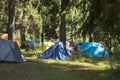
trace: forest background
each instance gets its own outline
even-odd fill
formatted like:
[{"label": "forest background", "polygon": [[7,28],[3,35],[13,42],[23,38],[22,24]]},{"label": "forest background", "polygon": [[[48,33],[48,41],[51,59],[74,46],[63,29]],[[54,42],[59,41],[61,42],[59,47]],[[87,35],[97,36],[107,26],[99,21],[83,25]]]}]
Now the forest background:
[{"label": "forest background", "polygon": [[[115,46],[120,43],[120,28],[119,30],[120,24],[120,1],[118,0],[69,0],[20,0],[16,0],[18,1],[12,0],[1,0],[0,3],[0,33],[9,33],[9,37],[10,35],[10,30],[11,32],[11,36],[12,34],[18,37],[21,43],[21,47],[24,47],[25,41],[30,39],[33,40],[38,39],[41,41],[47,41],[52,39],[59,40],[63,42],[67,41],[65,40],[73,41],[78,42],[76,41],[87,42],[85,41],[90,42],[92,41],[97,42],[101,41],[105,43],[110,50]],[[11,27],[8,25],[13,24],[12,28],[8,28]]]},{"label": "forest background", "polygon": [[[76,65],[72,65],[72,61],[71,63],[67,62],[67,64],[59,62],[56,64],[57,63],[53,63],[51,64],[42,62],[42,60],[37,60],[37,61],[20,64],[10,65],[12,64],[0,64],[3,67],[0,69],[2,77],[1,79],[6,79],[10,76],[15,74],[9,73],[13,71],[17,73],[15,78],[8,78],[9,79],[13,80],[18,77],[25,76],[24,79],[27,76],[26,80],[30,78],[34,80],[42,79],[47,80],[51,78],[51,80],[55,80],[56,76],[51,75],[51,72],[56,74],[59,78],[59,80],[61,80],[60,75],[59,77],[59,72],[65,73],[65,76],[63,73],[64,79],[74,80],[78,80],[81,74],[81,79],[87,80],[91,79],[92,80],[100,80],[102,79],[107,80],[111,79],[112,80],[119,80],[120,75],[120,20],[120,0],[0,0],[0,34],[8,33],[8,38],[9,40],[13,40],[14,35],[15,36],[19,39],[21,48],[25,48],[25,41],[28,40],[39,40],[43,43],[50,40],[61,41],[64,43],[67,41],[82,42],[102,42],[105,46],[109,52],[115,54],[110,58],[109,62],[111,67],[111,71],[107,70],[102,71],[98,70],[93,70],[91,73],[91,70],[78,70],[77,66],[81,68],[83,67],[85,69],[86,65],[84,66]],[[88,57],[83,61],[92,62],[100,60],[99,59]],[[89,77],[83,76],[83,75],[90,72]],[[24,56],[25,55],[31,52],[32,51],[28,52],[24,52]],[[42,69],[45,74],[49,74],[47,76],[42,73],[41,72]],[[31,74],[29,70],[35,74],[33,75]],[[69,74],[70,70],[74,74]],[[8,74],[7,77],[3,74]],[[14,68],[15,67],[18,69],[14,70]],[[96,73],[100,73],[97,76]],[[39,74],[43,75],[41,76],[37,75]],[[72,75],[76,76],[74,77],[70,76]],[[112,73],[113,76],[109,75]],[[77,59],[76,57],[72,59]],[[84,59],[82,58],[84,57],[80,58],[78,59]],[[106,61],[102,58],[104,62]],[[93,77],[95,75],[98,77]],[[57,69],[61,69],[61,71],[59,70]],[[46,67],[47,69],[43,68]],[[67,71],[68,69],[68,72],[64,72]],[[18,70],[20,73],[17,72]],[[96,65],[96,63],[93,64]],[[117,48],[115,47],[118,46]],[[31,65],[34,64],[36,65]],[[102,66],[104,65],[99,65]],[[30,75],[25,75],[28,74]]]}]

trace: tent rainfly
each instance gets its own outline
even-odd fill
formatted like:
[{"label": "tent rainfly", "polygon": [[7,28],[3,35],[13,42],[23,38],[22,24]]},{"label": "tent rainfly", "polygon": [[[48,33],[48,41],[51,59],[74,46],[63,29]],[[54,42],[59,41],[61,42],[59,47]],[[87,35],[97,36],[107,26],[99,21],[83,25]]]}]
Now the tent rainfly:
[{"label": "tent rainfly", "polygon": [[57,60],[68,60],[69,58],[69,54],[67,52],[65,45],[61,42],[57,42],[57,43],[49,48],[44,52],[39,55],[40,58],[49,58]]},{"label": "tent rainfly", "polygon": [[22,62],[26,61],[23,55],[22,55],[20,50],[17,44],[16,43],[16,42],[10,40],[6,40],[0,39],[0,61],[4,61],[13,62]]}]

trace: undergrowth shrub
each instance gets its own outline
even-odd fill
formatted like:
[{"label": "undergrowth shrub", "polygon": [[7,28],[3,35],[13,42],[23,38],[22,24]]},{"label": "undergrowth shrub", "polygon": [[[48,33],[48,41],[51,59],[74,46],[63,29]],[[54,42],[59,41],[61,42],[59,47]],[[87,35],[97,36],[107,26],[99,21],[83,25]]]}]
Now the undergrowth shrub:
[{"label": "undergrowth shrub", "polygon": [[112,66],[111,64],[112,70],[112,75],[115,75],[116,77],[120,77],[120,44],[118,44],[114,49],[112,57]]}]

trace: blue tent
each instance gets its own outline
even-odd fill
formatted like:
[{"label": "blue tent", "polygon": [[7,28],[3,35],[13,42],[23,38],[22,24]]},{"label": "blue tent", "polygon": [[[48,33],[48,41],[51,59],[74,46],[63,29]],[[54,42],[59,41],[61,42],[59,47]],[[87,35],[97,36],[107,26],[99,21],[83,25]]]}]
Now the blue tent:
[{"label": "blue tent", "polygon": [[36,45],[34,41],[28,41],[27,39],[26,43],[27,47],[32,48],[30,49],[35,49],[36,47]]},{"label": "blue tent", "polygon": [[59,60],[68,60],[69,58],[69,54],[67,52],[66,48],[62,42],[57,42],[57,43],[48,49],[44,52],[39,55],[40,58],[49,58]]},{"label": "blue tent", "polygon": [[109,55],[108,51],[104,48],[104,46],[98,43],[92,42],[83,42],[85,43],[80,42],[76,44],[76,46],[80,46],[80,49],[82,54],[86,54],[93,57],[108,57]]},{"label": "blue tent", "polygon": [[16,43],[16,42],[10,40],[6,40],[0,39],[0,63],[1,61],[14,62],[22,62],[26,61],[25,58],[22,54],[20,50],[20,49]]}]

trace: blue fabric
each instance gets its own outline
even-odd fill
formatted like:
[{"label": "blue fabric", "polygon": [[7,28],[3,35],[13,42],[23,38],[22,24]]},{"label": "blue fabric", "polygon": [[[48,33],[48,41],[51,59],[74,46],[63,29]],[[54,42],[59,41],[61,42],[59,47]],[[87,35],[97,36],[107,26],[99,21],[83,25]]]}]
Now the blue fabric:
[{"label": "blue fabric", "polygon": [[36,47],[36,45],[34,41],[26,41],[26,45],[32,49],[35,49]]},{"label": "blue fabric", "polygon": [[62,42],[59,42],[57,43],[48,49],[44,52],[39,55],[40,58],[50,58],[58,60],[68,60],[69,58],[69,54],[67,52],[66,48]]},{"label": "blue fabric", "polygon": [[76,46],[80,46],[81,51],[82,49],[82,54],[86,54],[93,57],[108,57],[109,55],[108,51],[104,48],[104,46],[98,43],[92,42],[88,42],[82,43],[80,42],[76,44]]},{"label": "blue fabric", "polygon": [[17,44],[18,43],[14,43],[16,42],[10,40],[6,40],[0,39],[0,61],[5,61],[12,62],[10,61],[15,62],[22,62],[26,61],[20,50],[20,49]]}]

